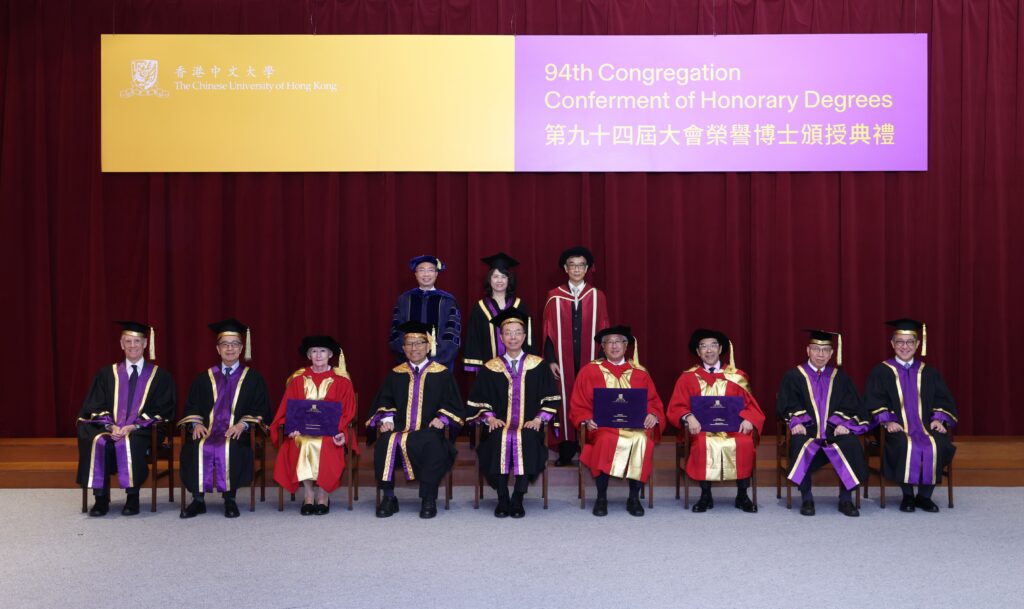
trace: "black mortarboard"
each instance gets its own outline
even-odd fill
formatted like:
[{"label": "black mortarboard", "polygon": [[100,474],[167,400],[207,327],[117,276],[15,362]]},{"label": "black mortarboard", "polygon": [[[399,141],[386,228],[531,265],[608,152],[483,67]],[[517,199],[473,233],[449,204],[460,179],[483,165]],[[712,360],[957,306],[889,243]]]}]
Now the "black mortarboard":
[{"label": "black mortarboard", "polygon": [[559,259],[559,268],[564,267],[567,263],[567,259],[574,257],[581,257],[585,258],[588,266],[593,266],[593,255],[590,250],[582,246],[575,246],[563,251]]},{"label": "black mortarboard", "polygon": [[241,322],[233,318],[223,320],[209,324],[208,326],[216,335],[218,342],[221,337],[226,335],[233,336],[237,336],[244,341],[245,346],[244,357],[246,361],[251,360],[251,342],[250,329]]},{"label": "black mortarboard", "polygon": [[493,269],[495,268],[505,270],[511,269],[519,264],[519,262],[510,256],[502,252],[497,253],[483,258],[480,260],[489,266],[488,267]]},{"label": "black mortarboard", "polygon": [[150,359],[156,360],[155,335],[155,330],[150,326],[141,322],[121,320],[115,320],[114,323],[122,326],[122,335],[136,336],[147,339]]},{"label": "black mortarboard", "polygon": [[527,318],[521,311],[514,307],[509,307],[491,319],[490,323],[498,328],[503,327],[506,322],[519,322],[525,327],[527,326],[528,322]]},{"label": "black mortarboard", "polygon": [[925,323],[911,318],[900,318],[892,320],[886,321],[885,324],[895,328],[894,334],[898,334],[913,335],[921,341],[921,355],[926,357],[927,351],[927,335]]},{"label": "black mortarboard", "polygon": [[304,358],[307,357],[308,351],[313,348],[324,348],[332,352],[332,354],[337,355],[341,352],[341,345],[333,338],[326,335],[312,335],[303,337],[299,350],[300,356]]},{"label": "black mortarboard", "polygon": [[631,332],[631,328],[629,326],[621,325],[617,325],[602,329],[596,333],[594,338],[595,342],[601,342],[605,336],[614,335],[620,335],[626,337],[631,344],[635,339]]},{"label": "black mortarboard", "polygon": [[[842,338],[840,333],[822,330],[810,329],[805,328],[801,330],[809,333],[809,344],[826,345],[832,345],[836,348],[836,364],[842,366]],[[833,345],[833,337],[835,337],[836,344]]]},{"label": "black mortarboard", "polygon": [[701,341],[707,338],[712,338],[718,341],[723,350],[727,350],[730,355],[730,366],[735,368],[735,357],[732,344],[725,334],[719,331],[710,329],[699,328],[693,332],[688,343],[689,351],[696,354],[699,345]]},{"label": "black mortarboard", "polygon": [[430,352],[432,356],[436,356],[436,345],[435,326],[417,321],[411,320],[405,322],[398,326],[398,330],[405,335],[414,334],[420,334],[427,337],[430,348]]},{"label": "black mortarboard", "polygon": [[438,257],[431,255],[420,255],[410,259],[409,264],[410,270],[415,272],[417,266],[424,262],[428,262],[434,265],[439,273],[444,270],[444,266],[442,262]]}]

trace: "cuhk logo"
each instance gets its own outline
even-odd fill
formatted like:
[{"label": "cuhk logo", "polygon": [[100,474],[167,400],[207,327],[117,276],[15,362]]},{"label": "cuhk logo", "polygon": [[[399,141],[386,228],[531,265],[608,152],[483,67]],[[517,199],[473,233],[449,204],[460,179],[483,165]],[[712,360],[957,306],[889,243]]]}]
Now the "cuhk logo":
[{"label": "cuhk logo", "polygon": [[131,60],[131,88],[121,91],[121,98],[129,98],[135,96],[153,96],[164,98],[170,94],[166,91],[156,86],[158,75],[158,61],[153,59]]}]

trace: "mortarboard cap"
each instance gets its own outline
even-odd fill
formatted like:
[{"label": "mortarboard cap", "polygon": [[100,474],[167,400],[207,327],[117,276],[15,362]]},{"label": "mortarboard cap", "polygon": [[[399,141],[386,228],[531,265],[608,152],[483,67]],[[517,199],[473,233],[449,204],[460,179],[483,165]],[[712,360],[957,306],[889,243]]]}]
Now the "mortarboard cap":
[{"label": "mortarboard cap", "polygon": [[431,255],[419,255],[409,260],[409,269],[414,272],[419,264],[426,262],[433,264],[438,272],[444,271],[444,266],[442,262],[438,257]]},{"label": "mortarboard cap", "polygon": [[[801,330],[809,333],[809,344],[826,345],[833,345],[836,349],[836,365],[842,365],[842,338],[840,333],[822,330],[810,329],[805,328]],[[835,344],[833,344],[833,337],[835,337]]]},{"label": "mortarboard cap", "polygon": [[150,359],[156,360],[155,335],[155,330],[150,326],[141,322],[121,320],[117,320],[113,322],[122,326],[122,335],[126,335],[139,337],[147,339]]},{"label": "mortarboard cap", "polygon": [[526,327],[528,323],[527,317],[519,310],[514,307],[509,307],[491,319],[490,323],[495,326],[501,328],[507,323],[513,322],[517,322]]},{"label": "mortarboard cap", "polygon": [[921,341],[921,356],[927,356],[927,336],[925,323],[911,318],[899,318],[891,320],[885,322],[886,324],[895,328],[894,334],[912,335]]},{"label": "mortarboard cap", "polygon": [[600,330],[594,337],[595,342],[601,342],[604,337],[612,335],[620,335],[626,337],[631,344],[635,339],[631,332],[631,328],[629,326],[621,325],[616,325]]},{"label": "mortarboard cap", "polygon": [[217,340],[226,335],[231,336],[237,336],[245,342],[244,360],[248,361],[252,359],[251,350],[251,341],[250,330],[246,325],[234,318],[230,318],[209,324],[208,327],[216,334]]},{"label": "mortarboard cap", "polygon": [[735,357],[732,343],[723,332],[711,329],[699,328],[693,332],[688,343],[690,353],[697,353],[698,346],[702,340],[709,338],[713,338],[719,343],[723,350],[727,350],[730,355],[730,366],[735,369]]},{"label": "mortarboard cap", "polygon": [[498,252],[498,253],[482,258],[481,261],[489,266],[489,268],[507,270],[519,265],[518,261],[503,252]]},{"label": "mortarboard cap", "polygon": [[308,351],[313,348],[323,348],[329,350],[335,355],[339,354],[341,350],[340,344],[335,339],[330,336],[324,335],[312,335],[303,337],[298,351],[303,358],[307,357]]},{"label": "mortarboard cap", "polygon": [[567,249],[560,254],[559,263],[559,268],[564,267],[567,263],[568,259],[574,257],[584,257],[588,266],[593,266],[593,262],[594,260],[592,252],[587,248],[582,246],[576,246]]}]

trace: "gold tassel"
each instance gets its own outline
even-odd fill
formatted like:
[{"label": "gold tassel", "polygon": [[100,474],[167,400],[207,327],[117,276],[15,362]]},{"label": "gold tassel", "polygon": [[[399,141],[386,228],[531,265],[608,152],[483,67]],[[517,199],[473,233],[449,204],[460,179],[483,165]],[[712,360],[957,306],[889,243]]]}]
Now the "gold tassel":
[{"label": "gold tassel", "polygon": [[640,365],[639,356],[639,352],[638,339],[634,336],[634,351],[633,358],[632,362],[634,367],[639,367]]},{"label": "gold tassel", "polygon": [[252,357],[251,350],[251,333],[249,328],[246,329],[245,344],[245,350],[244,355],[245,361],[251,361]]},{"label": "gold tassel", "polygon": [[841,333],[837,333],[837,366],[842,366],[842,337]]},{"label": "gold tassel", "polygon": [[927,335],[926,324],[922,323],[922,346],[921,355],[922,357],[927,355]]},{"label": "gold tassel", "polygon": [[528,316],[527,323],[527,340],[526,344],[532,346],[533,342],[532,341],[532,318]]},{"label": "gold tassel", "polygon": [[436,341],[436,326],[432,326],[431,333],[428,337],[430,341],[430,353],[432,357],[436,357],[437,352]]},{"label": "gold tassel", "polygon": [[156,360],[155,334],[155,328],[151,326],[150,329],[150,335],[148,343],[149,349],[149,356],[151,360]]},{"label": "gold tassel", "polygon": [[730,338],[729,342],[730,362],[730,367],[734,370],[736,369],[735,358],[735,354],[732,342]]},{"label": "gold tassel", "polygon": [[335,374],[339,375],[348,379],[351,380],[351,378],[347,370],[347,366],[345,358],[343,351],[339,347],[339,356],[338,365],[334,369]]}]

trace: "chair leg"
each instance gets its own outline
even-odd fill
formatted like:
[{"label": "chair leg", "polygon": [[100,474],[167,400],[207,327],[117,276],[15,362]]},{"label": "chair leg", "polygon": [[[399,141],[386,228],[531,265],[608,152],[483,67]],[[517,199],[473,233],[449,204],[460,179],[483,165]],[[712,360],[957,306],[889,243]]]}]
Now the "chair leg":
[{"label": "chair leg", "polygon": [[860,509],[861,505],[861,487],[859,484],[856,488],[856,506],[858,510]]},{"label": "chair leg", "polygon": [[756,460],[752,472],[751,479],[752,493],[753,497],[752,498],[755,510],[758,509],[758,490],[757,479]]},{"label": "chair leg", "polygon": [[648,481],[649,490],[648,495],[648,507],[653,509],[654,505],[654,497],[655,479],[655,475],[653,467]]},{"label": "chair leg", "polygon": [[885,486],[885,480],[880,469],[879,474],[879,505],[882,510],[886,507]]},{"label": "chair leg", "polygon": [[151,497],[151,512],[156,512],[158,485],[158,463],[159,461],[156,450],[156,441],[155,439],[157,434],[154,429],[152,433],[154,439],[153,443],[153,447],[150,458],[150,475]]},{"label": "chair leg", "polygon": [[172,443],[170,448],[168,460],[168,483],[169,503],[174,503],[175,471],[174,466],[173,443]]},{"label": "chair leg", "polygon": [[951,463],[947,470],[947,478],[948,500],[948,508],[954,508],[954,495],[953,472],[953,468]]},{"label": "chair leg", "polygon": [[578,466],[578,490],[580,502],[580,509],[585,509],[586,503],[586,499],[585,486],[583,478],[583,466],[581,462]]},{"label": "chair leg", "polygon": [[185,497],[186,493],[183,483],[180,489],[179,488],[180,494],[180,510],[183,512],[185,509]]},{"label": "chair leg", "polygon": [[451,468],[448,473],[447,478],[445,496],[445,502],[444,509],[448,511],[452,493],[453,483],[452,479],[453,473]]},{"label": "chair leg", "polygon": [[347,510],[352,512],[353,508],[354,482],[354,478],[353,473],[351,467],[346,467],[348,480],[347,491]]},{"label": "chair leg", "polygon": [[284,490],[282,486],[278,486],[278,511],[283,513],[284,507]]},{"label": "chair leg", "polygon": [[[255,512],[256,496],[256,480],[253,480],[250,485],[250,493],[249,512]],[[182,498],[182,502],[184,505],[184,498]],[[253,465],[255,468],[255,458]]]},{"label": "chair leg", "polygon": [[353,460],[353,474],[355,478],[354,487],[354,500],[359,502],[359,486],[360,482],[359,475],[359,470],[360,456],[356,454]]},{"label": "chair leg", "polygon": [[542,474],[542,483],[543,505],[543,509],[548,509],[548,471],[546,466]]},{"label": "chair leg", "polygon": [[683,483],[684,505],[684,509],[690,509],[689,498],[689,478],[685,471],[679,472],[677,470],[677,475],[681,475]]},{"label": "chair leg", "polygon": [[787,509],[792,509],[792,485],[787,479],[786,490],[786,501]]}]

